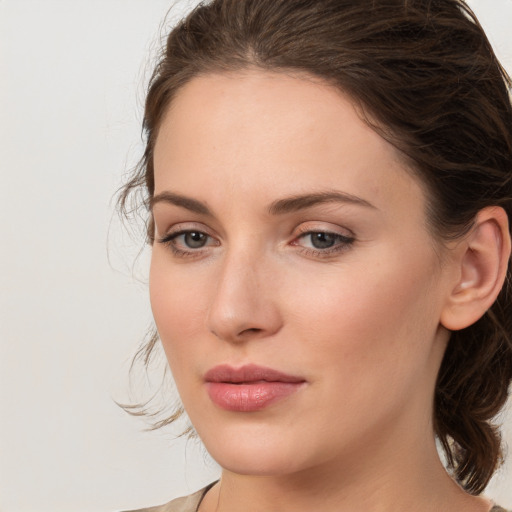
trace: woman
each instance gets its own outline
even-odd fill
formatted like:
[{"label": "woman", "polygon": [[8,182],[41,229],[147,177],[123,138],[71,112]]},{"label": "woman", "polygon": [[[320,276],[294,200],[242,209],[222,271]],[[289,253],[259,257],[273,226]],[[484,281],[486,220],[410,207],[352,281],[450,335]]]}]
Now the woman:
[{"label": "woman", "polygon": [[[512,210],[512,109],[508,92],[510,82],[470,9],[459,0],[217,0],[198,7],[172,31],[148,92],[144,122],[148,142],[141,166],[122,192],[121,205],[125,209],[131,193],[143,190],[149,210],[148,238],[152,246],[150,293],[156,326],[186,412],[206,448],[222,468],[222,480],[193,495],[150,511],[386,511],[390,510],[487,512],[502,510],[480,495],[501,461],[500,438],[492,419],[504,405],[512,373],[509,257],[511,244],[509,221]],[[436,437],[444,449],[449,473],[441,464],[436,448]],[[145,349],[148,357],[156,341],[155,337]]]}]

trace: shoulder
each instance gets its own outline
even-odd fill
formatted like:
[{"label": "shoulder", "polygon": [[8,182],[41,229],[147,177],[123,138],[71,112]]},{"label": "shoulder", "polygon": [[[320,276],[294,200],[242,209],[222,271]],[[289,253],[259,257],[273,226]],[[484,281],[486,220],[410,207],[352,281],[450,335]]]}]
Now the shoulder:
[{"label": "shoulder", "polygon": [[213,482],[204,488],[190,495],[177,498],[163,505],[128,511],[124,512],[196,512],[202,499],[206,493],[216,482]]}]

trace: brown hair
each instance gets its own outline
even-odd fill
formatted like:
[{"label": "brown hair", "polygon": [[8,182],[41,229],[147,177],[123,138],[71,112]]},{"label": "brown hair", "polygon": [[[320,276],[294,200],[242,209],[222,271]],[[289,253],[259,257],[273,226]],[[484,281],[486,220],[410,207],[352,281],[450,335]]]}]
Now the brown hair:
[{"label": "brown hair", "polygon": [[[343,91],[359,104],[368,122],[408,158],[416,175],[425,183],[429,192],[429,218],[432,229],[440,240],[457,237],[467,232],[479,210],[490,205],[501,205],[512,219],[512,110],[509,93],[510,79],[500,65],[480,25],[467,5],[460,0],[259,0],[215,0],[201,4],[173,29],[150,82],[145,108],[144,123],[146,146],[140,165],[122,191],[119,202],[122,212],[126,214],[133,192],[143,192],[146,208],[154,192],[153,151],[162,118],[179,89],[199,74],[239,70],[250,66],[273,71],[297,70],[317,76]],[[439,373],[434,400],[434,427],[455,477],[467,491],[476,494],[482,491],[501,461],[501,445],[499,433],[492,420],[505,404],[512,375],[512,338],[511,282],[509,269],[506,282],[495,304],[479,321],[464,330],[453,332]],[[154,335],[139,354],[147,363],[158,338]],[[149,242],[153,240],[153,224],[149,214],[147,234]]]}]

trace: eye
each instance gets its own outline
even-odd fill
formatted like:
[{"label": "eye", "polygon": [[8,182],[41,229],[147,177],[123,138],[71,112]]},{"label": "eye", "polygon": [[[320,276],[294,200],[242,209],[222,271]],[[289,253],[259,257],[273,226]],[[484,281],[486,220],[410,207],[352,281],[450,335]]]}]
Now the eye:
[{"label": "eye", "polygon": [[176,235],[173,239],[175,241],[179,240],[187,247],[193,249],[197,249],[201,248],[205,246],[207,242],[209,237],[204,233],[197,231],[190,231],[180,234]]},{"label": "eye", "polygon": [[175,256],[184,257],[197,255],[201,253],[201,249],[205,249],[211,246],[219,245],[215,239],[206,233],[198,230],[183,230],[172,232],[158,240],[161,243],[168,246],[172,251]]},{"label": "eye", "polygon": [[348,249],[352,245],[355,240],[354,236],[349,236],[327,231],[319,231],[308,230],[303,233],[292,242],[292,245],[300,246],[307,255],[318,256],[322,257]]},{"label": "eye", "polygon": [[339,237],[340,236],[332,233],[322,232],[314,232],[306,235],[310,240],[312,246],[317,249],[327,249],[335,245]]}]

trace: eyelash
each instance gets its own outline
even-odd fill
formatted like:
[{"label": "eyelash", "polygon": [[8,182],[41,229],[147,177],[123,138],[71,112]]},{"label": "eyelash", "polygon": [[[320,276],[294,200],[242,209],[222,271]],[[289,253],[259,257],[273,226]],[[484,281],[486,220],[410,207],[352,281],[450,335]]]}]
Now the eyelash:
[{"label": "eyelash", "polygon": [[355,237],[351,236],[343,235],[342,234],[326,230],[321,230],[303,229],[300,234],[291,244],[296,246],[298,240],[317,234],[320,234],[334,237],[335,241],[333,246],[323,249],[315,249],[302,247],[301,252],[307,256],[323,258],[343,252],[349,249],[355,241]]},{"label": "eyelash", "polygon": [[180,249],[176,244],[175,240],[180,236],[195,233],[203,235],[210,239],[214,238],[203,231],[191,229],[185,229],[172,233],[170,233],[157,241],[163,244],[170,248],[174,256],[183,258],[190,257],[198,257],[203,247],[196,249],[188,250]]},{"label": "eyelash", "polygon": [[[344,235],[338,233],[325,230],[318,230],[304,229],[290,244],[298,247],[297,241],[316,234],[320,234],[334,237],[335,241],[334,246],[323,249],[317,249],[301,247],[300,252],[307,256],[320,258],[330,256],[348,250],[355,241],[355,237]],[[159,239],[158,242],[167,246],[170,248],[174,256],[179,258],[196,257],[200,256],[201,252],[205,247],[189,250],[185,250],[178,247],[175,241],[178,237],[189,234],[194,233],[206,236],[209,240],[214,238],[202,231],[191,229],[185,229],[167,235]]]}]

